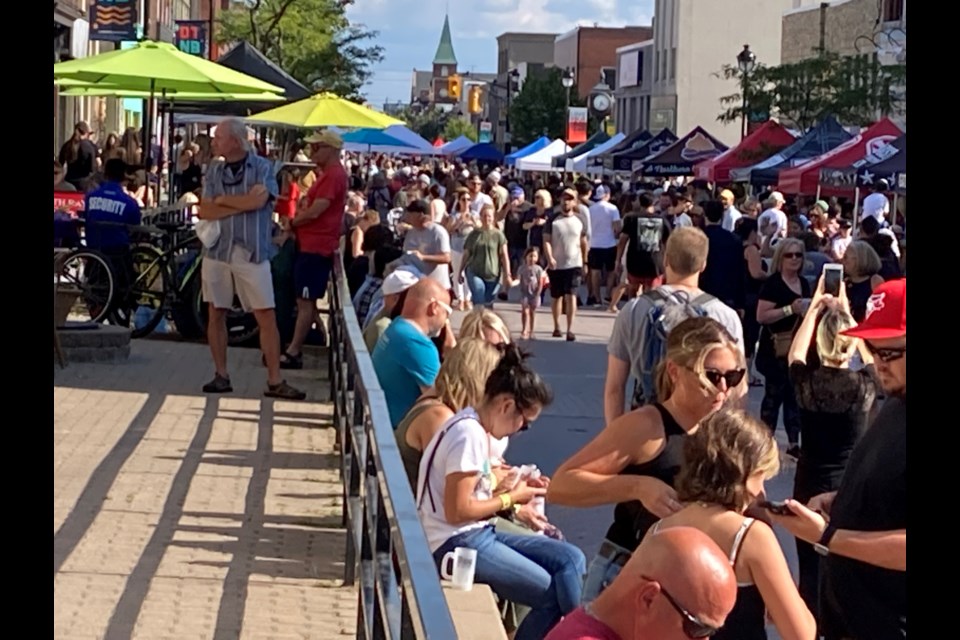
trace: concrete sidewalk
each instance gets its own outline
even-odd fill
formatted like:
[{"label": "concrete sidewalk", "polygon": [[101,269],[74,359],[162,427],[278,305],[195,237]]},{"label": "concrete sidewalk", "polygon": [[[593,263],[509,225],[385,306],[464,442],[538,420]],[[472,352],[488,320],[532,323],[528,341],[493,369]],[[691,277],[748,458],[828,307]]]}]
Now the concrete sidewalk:
[{"label": "concrete sidewalk", "polygon": [[125,364],[72,364],[54,373],[54,527],[54,637],[73,640],[108,638],[322,639],[355,636],[357,591],[342,586],[345,532],[341,525],[341,494],[331,406],[327,401],[326,364],[307,357],[305,371],[288,372],[288,382],[309,392],[307,403],[263,399],[266,375],[257,350],[233,349],[229,352],[234,394],[207,397],[199,389],[213,371],[207,346],[156,340],[134,341],[130,358]]}]

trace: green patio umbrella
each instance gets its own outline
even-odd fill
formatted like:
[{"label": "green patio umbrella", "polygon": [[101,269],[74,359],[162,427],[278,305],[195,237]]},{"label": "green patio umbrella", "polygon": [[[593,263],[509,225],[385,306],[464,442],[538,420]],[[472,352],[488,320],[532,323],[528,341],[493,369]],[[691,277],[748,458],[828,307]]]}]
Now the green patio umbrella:
[{"label": "green patio umbrella", "polygon": [[[126,90],[144,92],[151,100],[159,94],[164,98],[170,98],[181,92],[228,93],[255,93],[266,92],[282,94],[284,89],[199,57],[181,52],[172,44],[143,40],[130,49],[116,50],[95,56],[54,64],[54,79],[80,81]],[[143,144],[150,145],[153,114],[148,112],[144,128]],[[144,162],[148,162],[149,154],[144,153]]]},{"label": "green patio umbrella", "polygon": [[[228,93],[206,92],[178,92],[165,96],[165,100],[174,102],[179,101],[204,102],[236,102],[247,101],[270,102],[279,102],[284,100],[283,96],[268,92],[256,93]],[[64,89],[60,92],[60,96],[77,97],[110,97],[148,99],[151,97],[149,92],[120,89],[106,85],[74,85]]]}]

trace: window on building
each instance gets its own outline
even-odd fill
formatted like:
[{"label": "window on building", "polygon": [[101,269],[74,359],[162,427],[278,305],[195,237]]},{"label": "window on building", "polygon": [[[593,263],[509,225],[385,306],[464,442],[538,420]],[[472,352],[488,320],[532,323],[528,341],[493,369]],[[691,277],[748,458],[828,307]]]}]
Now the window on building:
[{"label": "window on building", "polygon": [[664,51],[664,55],[661,56],[661,66],[662,64],[661,73],[661,77],[666,80],[668,77],[667,70],[668,64],[667,55],[668,51]]},{"label": "window on building", "polygon": [[903,18],[905,0],[883,0],[883,5],[882,22],[900,22]]},{"label": "window on building", "polygon": [[602,67],[601,70],[603,81],[611,90],[615,90],[617,87],[616,82],[617,78],[616,69],[612,67]]},{"label": "window on building", "polygon": [[660,51],[658,50],[654,52],[654,80],[659,82],[660,78]]},{"label": "window on building", "polygon": [[446,77],[449,75],[449,71],[447,66],[441,66],[440,73],[441,77]]},{"label": "window on building", "polygon": [[676,47],[672,47],[670,51],[669,60],[669,77],[672,81],[676,76]]}]

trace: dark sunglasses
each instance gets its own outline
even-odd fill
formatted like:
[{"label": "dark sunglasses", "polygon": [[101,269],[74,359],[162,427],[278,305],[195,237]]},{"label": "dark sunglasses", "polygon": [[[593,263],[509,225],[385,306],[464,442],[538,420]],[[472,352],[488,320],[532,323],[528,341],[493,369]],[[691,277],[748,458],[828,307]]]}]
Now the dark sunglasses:
[{"label": "dark sunglasses", "polygon": [[731,389],[739,385],[746,375],[746,369],[738,369],[722,372],[716,370],[708,369],[703,372],[703,376],[713,385],[719,389],[720,381],[725,381],[727,389]]},{"label": "dark sunglasses", "polygon": [[785,253],[783,254],[783,258],[798,258],[796,259],[803,258],[804,253],[800,252],[788,252],[790,253]]},{"label": "dark sunglasses", "polygon": [[866,348],[872,355],[883,362],[888,363],[895,361],[903,357],[906,352],[906,347],[898,348],[880,348],[872,346],[869,341],[865,341]]},{"label": "dark sunglasses", "polygon": [[719,627],[715,627],[703,622],[681,606],[667,590],[660,583],[660,590],[667,600],[680,615],[682,619],[683,632],[690,638],[697,639],[711,637],[719,631]]}]

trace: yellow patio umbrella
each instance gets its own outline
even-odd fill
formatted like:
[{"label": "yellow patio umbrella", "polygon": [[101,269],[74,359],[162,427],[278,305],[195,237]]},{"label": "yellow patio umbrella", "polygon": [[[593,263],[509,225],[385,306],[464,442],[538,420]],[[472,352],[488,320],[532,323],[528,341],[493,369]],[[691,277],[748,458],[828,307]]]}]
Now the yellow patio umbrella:
[{"label": "yellow patio umbrella", "polygon": [[318,93],[308,98],[262,112],[245,119],[248,123],[255,124],[276,125],[312,129],[330,126],[383,129],[389,126],[405,123],[400,120],[339,97],[331,93]]}]

